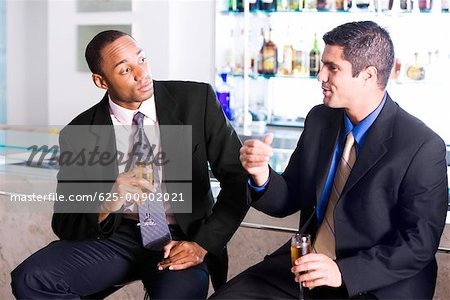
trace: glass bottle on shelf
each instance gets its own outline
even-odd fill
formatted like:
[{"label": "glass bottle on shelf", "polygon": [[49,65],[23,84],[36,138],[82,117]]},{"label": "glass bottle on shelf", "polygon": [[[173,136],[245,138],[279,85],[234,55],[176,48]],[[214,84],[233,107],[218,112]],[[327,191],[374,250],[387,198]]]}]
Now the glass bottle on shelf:
[{"label": "glass bottle on shelf", "polygon": [[278,53],[276,44],[271,40],[272,29],[270,27],[269,32],[269,40],[265,41],[260,51],[260,56],[262,60],[262,69],[258,70],[260,74],[269,75],[273,75],[277,73],[278,65]]},{"label": "glass bottle on shelf", "polygon": [[317,10],[320,11],[327,11],[334,10],[336,6],[336,1],[334,0],[317,0]]},{"label": "glass bottle on shelf", "polygon": [[317,9],[317,0],[304,0],[304,9],[307,11],[316,11]]},{"label": "glass bottle on shelf", "polygon": [[[375,0],[374,4],[375,6],[375,11],[388,11],[392,9],[393,4],[393,0],[379,0],[381,1]],[[380,7],[377,6],[380,4]]]},{"label": "glass bottle on shelf", "polygon": [[291,75],[293,70],[293,56],[294,54],[292,45],[288,44],[285,44],[283,48],[283,59],[278,71],[280,74],[285,75]]},{"label": "glass bottle on shelf", "polygon": [[259,3],[259,1],[255,0],[248,0],[249,4],[249,11],[255,11],[259,9],[258,5]]},{"label": "glass bottle on shelf", "polygon": [[317,36],[317,34],[315,34],[314,37],[314,44],[312,49],[309,54],[310,63],[309,68],[309,75],[312,76],[317,76],[318,72],[319,74],[320,66],[320,51],[318,47]]},{"label": "glass bottle on shelf", "polygon": [[425,69],[420,65],[418,53],[416,52],[415,54],[414,52],[415,60],[414,64],[410,66],[407,68],[407,72],[406,74],[409,79],[414,80],[423,80],[425,77]]},{"label": "glass bottle on shelf", "polygon": [[275,10],[280,11],[288,11],[290,7],[290,5],[289,0],[277,0],[277,9]]},{"label": "glass bottle on shelf", "polygon": [[276,0],[260,0],[260,10],[266,11],[268,12],[275,11],[276,9]]},{"label": "glass bottle on shelf", "polygon": [[243,2],[245,0],[228,0],[228,11],[239,12],[237,11],[242,12],[244,11]]},{"label": "glass bottle on shelf", "polygon": [[413,6],[413,1],[411,0],[400,0],[400,7],[402,10],[411,11]]},{"label": "glass bottle on shelf", "polygon": [[422,12],[429,12],[431,10],[432,6],[432,0],[419,0],[419,10]]},{"label": "glass bottle on shelf", "polygon": [[303,0],[290,0],[289,3],[290,1],[289,7],[290,5],[290,10],[295,11],[300,11],[303,7]]},{"label": "glass bottle on shelf", "polygon": [[336,0],[335,7],[337,11],[346,11],[350,8],[349,6],[349,2],[346,0]]},{"label": "glass bottle on shelf", "polygon": [[284,41],[284,45],[282,49],[282,55],[281,62],[279,65],[278,69],[278,73],[282,74],[283,75],[291,75],[293,70],[293,66],[294,52],[293,47],[291,41],[292,41],[291,36],[291,30],[289,25],[288,25],[286,33],[286,40]]},{"label": "glass bottle on shelf", "polygon": [[303,41],[299,41],[298,43],[294,44],[293,55],[294,55],[293,62],[293,72],[292,70],[293,75],[298,76],[302,75],[306,73],[305,58],[305,52],[303,46]]},{"label": "glass bottle on shelf", "polygon": [[233,120],[234,118],[232,110],[230,106],[231,92],[232,88],[231,87],[227,82],[227,73],[221,73],[220,76],[221,79],[218,84],[216,88],[216,94],[219,101],[226,116],[229,120]]}]

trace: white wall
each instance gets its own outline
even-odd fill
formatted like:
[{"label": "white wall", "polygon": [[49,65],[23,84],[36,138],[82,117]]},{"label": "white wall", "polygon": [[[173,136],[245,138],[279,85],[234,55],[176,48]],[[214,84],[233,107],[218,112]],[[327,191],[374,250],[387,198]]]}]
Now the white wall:
[{"label": "white wall", "polygon": [[114,24],[133,24],[133,35],[147,54],[154,79],[174,79],[213,82],[214,50],[214,0],[208,0],[134,0],[132,12],[76,13],[76,0],[8,0],[8,7],[7,82],[8,100],[8,124],[47,125],[64,125],[81,112],[99,101],[104,92],[96,88],[91,81],[90,73],[77,72],[76,49],[77,26],[91,24],[101,25]]},{"label": "white wall", "polygon": [[46,124],[48,118],[47,105],[47,92],[48,68],[47,51],[48,47],[47,40],[47,0],[19,1],[7,0],[7,62],[6,60],[7,69],[6,73],[7,79],[7,116],[8,124]]}]

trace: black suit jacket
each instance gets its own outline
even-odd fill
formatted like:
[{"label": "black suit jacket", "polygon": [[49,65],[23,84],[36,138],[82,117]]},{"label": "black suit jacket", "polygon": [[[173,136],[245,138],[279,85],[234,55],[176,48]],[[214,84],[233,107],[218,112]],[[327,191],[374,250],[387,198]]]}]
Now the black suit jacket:
[{"label": "black suit jacket", "polygon": [[[202,83],[167,81],[154,81],[156,111],[159,125],[191,125],[192,135],[192,213],[176,213],[184,208],[171,203],[178,223],[189,240],[196,242],[212,254],[220,254],[246,214],[248,207],[246,200],[246,185],[247,177],[239,161],[239,151],[241,144],[235,132],[226,119],[210,85]],[[66,195],[81,194],[91,195],[110,192],[118,173],[115,137],[109,110],[107,93],[100,102],[77,117],[60,132],[60,170],[58,174],[58,193]],[[92,202],[56,202],[52,223],[53,230],[60,239],[77,240],[93,239],[107,237],[119,226],[122,216],[121,212],[110,214],[106,220],[98,224],[99,203],[98,199]],[[80,153],[94,150],[111,157],[109,164],[90,164],[82,160]],[[211,190],[208,163],[212,172],[221,183],[221,190],[215,205]],[[161,139],[163,152],[169,140],[168,133],[161,129]],[[72,162],[68,164],[67,153],[71,154],[79,160],[80,164]],[[171,179],[176,178],[176,168],[171,170],[164,169],[164,173],[173,175]],[[169,182],[167,188],[169,193],[180,191]],[[179,132],[179,138],[184,139],[184,132]]]},{"label": "black suit jacket", "polygon": [[[336,261],[342,274],[345,286],[350,297],[370,292],[381,298],[432,298],[435,286],[437,269],[435,255],[444,225],[447,208],[447,170],[445,158],[446,152],[444,141],[420,121],[403,110],[388,96],[384,107],[368,132],[365,143],[358,157],[335,209],[334,219],[336,238]],[[263,195],[252,193],[253,207],[275,216],[285,216],[301,210],[300,230],[315,235],[317,228],[315,213],[316,205],[320,198],[328,173],[339,130],[343,125],[343,110],[331,109],[322,105],[314,107],[307,117],[303,133],[284,173],[280,176],[271,169],[270,180]]]}]

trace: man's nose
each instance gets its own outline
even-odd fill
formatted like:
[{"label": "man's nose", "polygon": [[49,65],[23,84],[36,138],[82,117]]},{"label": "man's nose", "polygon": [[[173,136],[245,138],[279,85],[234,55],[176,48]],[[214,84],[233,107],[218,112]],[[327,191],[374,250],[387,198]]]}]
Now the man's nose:
[{"label": "man's nose", "polygon": [[326,82],[327,80],[327,76],[326,71],[324,67],[322,67],[319,71],[319,73],[317,75],[317,80],[320,82]]},{"label": "man's nose", "polygon": [[149,75],[148,67],[147,64],[141,64],[143,65],[139,65],[136,67],[134,75],[135,81],[139,81],[143,79]]}]

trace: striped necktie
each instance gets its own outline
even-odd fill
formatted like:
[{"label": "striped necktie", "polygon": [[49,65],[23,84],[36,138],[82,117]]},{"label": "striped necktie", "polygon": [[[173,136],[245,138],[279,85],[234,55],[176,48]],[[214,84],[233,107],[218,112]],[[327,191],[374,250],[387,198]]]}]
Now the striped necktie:
[{"label": "striped necktie", "polygon": [[[140,163],[148,166],[146,168],[152,174],[149,178],[156,189],[149,194],[147,200],[138,207],[142,241],[145,248],[156,251],[161,250],[171,239],[171,234],[166,219],[164,205],[159,196],[162,195],[160,175],[157,167],[152,164],[147,164],[148,160],[153,158],[152,147],[145,133],[143,124],[144,116],[141,112],[137,112],[133,119],[133,123],[137,125],[136,131],[133,139],[134,144],[132,158],[129,167],[131,169]],[[150,197],[152,193],[154,197]]]},{"label": "striped necktie", "polygon": [[354,137],[351,131],[347,137],[343,152],[336,171],[324,219],[319,227],[313,247],[315,253],[321,253],[328,256],[334,260],[336,259],[335,246],[334,210],[337,203],[340,198],[342,192],[356,159]]}]

